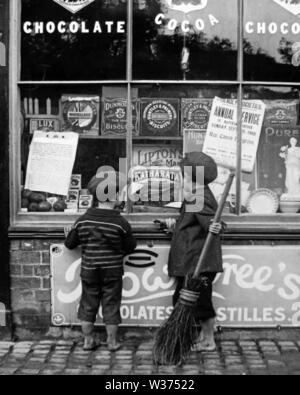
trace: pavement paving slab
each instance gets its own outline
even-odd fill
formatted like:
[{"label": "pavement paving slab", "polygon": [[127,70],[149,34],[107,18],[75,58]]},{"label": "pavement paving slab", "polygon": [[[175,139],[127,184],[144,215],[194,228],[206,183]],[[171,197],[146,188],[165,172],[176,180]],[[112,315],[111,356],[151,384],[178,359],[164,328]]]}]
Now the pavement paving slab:
[{"label": "pavement paving slab", "polygon": [[155,366],[153,362],[153,341],[146,341],[141,338],[125,340],[123,348],[117,352],[111,353],[104,345],[93,352],[83,352],[82,344],[77,341],[53,340],[44,340],[32,342],[0,342],[0,375],[122,375],[126,376],[143,375],[227,375],[300,375],[300,341],[257,340],[253,341],[219,341],[217,345],[217,351],[210,353],[191,353],[182,366]]}]

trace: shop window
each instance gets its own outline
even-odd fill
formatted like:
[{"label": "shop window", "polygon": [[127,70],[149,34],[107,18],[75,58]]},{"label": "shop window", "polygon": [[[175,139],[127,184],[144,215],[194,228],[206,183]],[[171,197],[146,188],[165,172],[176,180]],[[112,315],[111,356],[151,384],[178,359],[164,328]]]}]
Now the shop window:
[{"label": "shop window", "polygon": [[254,173],[246,175],[248,178],[252,176],[252,183],[248,181],[244,185],[247,191],[247,195],[246,206],[243,206],[243,211],[253,214],[273,214],[277,213],[286,214],[294,214],[299,213],[300,209],[300,132],[299,109],[299,88],[288,88],[278,87],[257,86],[253,87],[245,87],[245,93],[246,97],[254,100],[261,100],[265,105],[265,115],[259,143],[256,167]]},{"label": "shop window", "polygon": [[134,0],[133,49],[133,75],[136,80],[152,79],[165,80],[206,80],[210,79],[221,80],[235,80],[237,76],[237,27],[238,13],[236,0],[201,0],[197,1],[153,0]]},{"label": "shop window", "polygon": [[[138,222],[152,222],[161,215],[178,214],[179,183],[178,164],[185,153],[197,150],[218,155],[227,152],[223,158],[218,158],[219,177],[211,186],[216,198],[220,197],[231,168],[241,167],[228,198],[225,214],[239,214],[231,217],[232,221],[254,223],[252,215],[289,214],[288,222],[300,211],[300,175],[299,66],[299,1],[267,0],[201,0],[197,1],[153,0],[97,0],[88,2],[86,7],[68,2],[67,7],[81,7],[80,12],[72,13],[58,1],[44,0],[42,7],[38,0],[11,0],[12,19],[11,40],[13,61],[10,65],[11,90],[10,94],[12,210],[12,224],[31,227],[45,222],[45,226],[57,226],[74,220],[85,209],[80,204],[80,196],[88,197],[86,188],[89,180],[101,166],[110,166],[117,170],[127,172],[123,164],[132,164],[133,172],[128,175],[137,187],[134,200],[127,203],[124,213]],[[25,190],[29,153],[35,131],[60,135],[75,132],[78,142],[69,190],[64,196],[41,190]],[[244,47],[239,25],[244,4]],[[218,133],[222,133],[223,143],[211,144]],[[132,112],[129,117],[127,100],[130,95],[132,99]],[[169,195],[165,194],[166,181],[171,181]],[[238,61],[238,48],[244,55],[244,62]],[[128,23],[133,20],[133,35],[131,36]],[[128,116],[132,121],[132,128],[128,128]],[[241,114],[244,121],[236,126]],[[120,157],[125,159],[120,169]],[[158,178],[152,187],[153,176]],[[133,14],[127,15],[127,7]],[[88,198],[84,204],[92,204]],[[138,167],[146,169],[143,174]],[[217,103],[222,110],[216,110]]]},{"label": "shop window", "polygon": [[[236,88],[232,87],[189,85],[136,85],[132,94],[138,99],[140,111],[138,131],[133,136],[132,162],[133,166],[133,181],[142,186],[132,208],[134,213],[155,213],[178,212],[182,197],[182,182],[179,164],[184,154],[191,152],[202,152],[210,118],[213,100],[217,97],[230,100],[235,99],[237,95]],[[216,198],[219,199],[224,187],[228,173],[224,175],[224,171],[220,166],[219,171],[219,177],[211,186]],[[228,199],[227,213],[234,213],[235,209]]]},{"label": "shop window", "polygon": [[[111,167],[118,171],[125,171],[119,167],[119,158],[126,158],[126,110],[126,87],[118,86],[76,86],[42,87],[34,85],[30,85],[23,88],[21,94],[23,113],[23,124],[21,150],[22,187],[21,198],[21,212],[26,213],[51,213],[78,214],[86,209],[85,204],[91,207],[94,203],[87,189],[87,185],[99,168]],[[75,132],[80,136],[76,150],[76,157],[68,193],[62,195],[42,190],[31,190],[25,187],[25,183],[28,176],[26,172],[28,168],[28,158],[34,133],[38,130],[42,132],[42,136],[51,137],[58,139],[63,135],[67,136],[69,132]],[[61,169],[57,168],[57,178],[61,177]],[[111,112],[107,104],[113,104]],[[119,126],[117,130],[113,129],[115,125]],[[47,150],[49,156],[51,146]],[[34,175],[36,180],[39,175]],[[57,159],[53,155],[53,160]]]},{"label": "shop window", "polygon": [[21,23],[22,29],[22,71],[21,76],[22,80],[40,81],[41,80],[120,80],[126,78],[126,26],[127,14],[126,10],[127,0],[112,0],[94,1],[78,13],[74,14],[52,0],[44,0],[41,5],[41,0],[22,0],[22,19]]},{"label": "shop window", "polygon": [[300,24],[299,20],[300,10],[300,4],[299,0],[245,0],[244,27],[244,76],[246,80],[265,81],[280,81],[299,82],[300,78]]}]

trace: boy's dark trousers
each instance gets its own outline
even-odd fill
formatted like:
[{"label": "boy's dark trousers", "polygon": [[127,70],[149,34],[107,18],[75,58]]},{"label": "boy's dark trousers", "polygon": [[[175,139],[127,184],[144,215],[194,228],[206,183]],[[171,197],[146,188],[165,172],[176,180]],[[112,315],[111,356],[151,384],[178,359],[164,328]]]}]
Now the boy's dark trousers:
[{"label": "boy's dark trousers", "polygon": [[111,268],[109,269],[97,268],[92,270],[82,269],[81,271],[82,291],[82,295],[79,308],[78,315],[79,320],[91,323],[95,323],[100,306],[102,304],[103,321],[107,325],[119,325],[121,322],[120,308],[122,299],[123,277],[124,272],[123,268]]},{"label": "boy's dark trousers", "polygon": [[[195,307],[195,316],[198,323],[201,324],[201,321],[205,321],[216,317],[216,313],[213,304],[212,300],[213,292],[213,283],[216,277],[216,273],[202,273],[199,279],[200,289],[200,296],[197,303]],[[185,277],[177,277],[177,286],[173,298],[173,305],[175,306],[179,299],[180,295],[180,291],[184,288],[185,284]]]}]

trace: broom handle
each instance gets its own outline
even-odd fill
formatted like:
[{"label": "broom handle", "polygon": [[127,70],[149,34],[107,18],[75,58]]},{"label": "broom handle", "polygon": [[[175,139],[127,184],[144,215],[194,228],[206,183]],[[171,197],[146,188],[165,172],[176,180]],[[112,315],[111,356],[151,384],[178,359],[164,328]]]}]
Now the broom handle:
[{"label": "broom handle", "polygon": [[[196,279],[200,276],[202,267],[208,253],[210,249],[212,243],[216,235],[210,232],[209,233],[207,237],[200,257],[197,266],[193,275],[193,278]],[[227,197],[229,193],[235,174],[231,173],[226,183],[226,185],[220,201],[214,218],[214,222],[216,223],[220,222],[223,211],[226,203]]]}]

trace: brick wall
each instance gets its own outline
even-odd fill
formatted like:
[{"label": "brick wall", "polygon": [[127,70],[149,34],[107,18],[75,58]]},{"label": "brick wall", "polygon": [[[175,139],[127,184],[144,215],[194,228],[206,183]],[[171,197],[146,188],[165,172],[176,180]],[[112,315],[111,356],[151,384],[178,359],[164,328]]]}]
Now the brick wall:
[{"label": "brick wall", "polygon": [[50,245],[62,241],[52,240],[12,240],[10,246],[10,262],[11,284],[11,303],[13,323],[16,331],[19,329],[26,330],[48,330],[51,323],[51,282],[50,259]]}]

